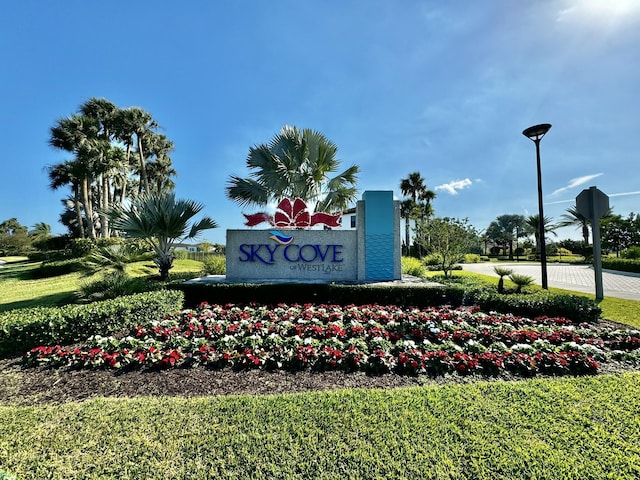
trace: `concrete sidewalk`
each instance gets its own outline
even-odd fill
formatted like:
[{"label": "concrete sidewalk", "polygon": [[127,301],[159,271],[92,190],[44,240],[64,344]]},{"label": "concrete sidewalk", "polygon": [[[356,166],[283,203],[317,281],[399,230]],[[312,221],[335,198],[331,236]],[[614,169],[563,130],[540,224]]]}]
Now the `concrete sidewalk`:
[{"label": "concrete sidewalk", "polygon": [[[595,294],[595,275],[592,265],[580,265],[551,263],[547,265],[548,286],[580,292]],[[603,284],[604,296],[640,301],[640,274],[603,270]],[[464,270],[497,277],[494,271],[495,266],[511,269],[515,273],[523,274],[533,277],[536,284],[541,285],[541,269],[540,264],[531,263],[503,262],[493,263],[462,264]]]}]

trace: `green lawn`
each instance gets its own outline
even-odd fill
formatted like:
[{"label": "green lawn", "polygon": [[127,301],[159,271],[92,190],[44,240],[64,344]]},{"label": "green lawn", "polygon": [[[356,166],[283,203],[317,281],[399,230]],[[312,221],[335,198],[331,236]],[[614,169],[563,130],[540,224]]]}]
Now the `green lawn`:
[{"label": "green lawn", "polygon": [[640,473],[640,373],[584,378],[498,382],[382,390],[354,390],[266,396],[238,396],[189,399],[173,398],[102,399],[52,406],[24,407],[0,405],[0,466],[24,479],[170,478],[175,479],[245,478],[262,479],[395,479],[637,479]]},{"label": "green lawn", "polygon": [[[165,397],[124,399],[97,399],[58,405],[26,406],[0,403],[0,470],[15,474],[22,479],[129,479],[152,478],[191,479],[227,478],[426,479],[634,479],[640,477],[640,373],[577,378],[541,379],[514,382],[484,381],[473,384],[419,387],[390,390],[348,390],[285,395],[208,397],[191,399]],[[73,274],[61,276],[59,286],[43,286],[47,279],[27,281],[29,264],[0,273],[0,309],[18,301],[42,304],[43,298],[78,288]],[[605,298],[603,310],[640,325],[638,302]],[[17,390],[18,377],[0,369],[2,387]],[[131,266],[133,274],[147,274],[152,262]],[[195,267],[188,263],[183,272]]]},{"label": "green lawn", "polygon": [[[0,312],[18,308],[61,305],[73,302],[76,298],[75,292],[79,290],[82,283],[98,279],[99,275],[89,277],[78,272],[41,279],[31,279],[30,271],[38,268],[41,262],[28,262],[24,257],[21,261],[6,264],[0,271]],[[176,260],[170,275],[180,275],[191,272],[197,277],[202,269],[202,262],[191,260]],[[157,274],[157,266],[151,261],[133,263],[127,266],[127,273],[132,276],[145,276]]]}]

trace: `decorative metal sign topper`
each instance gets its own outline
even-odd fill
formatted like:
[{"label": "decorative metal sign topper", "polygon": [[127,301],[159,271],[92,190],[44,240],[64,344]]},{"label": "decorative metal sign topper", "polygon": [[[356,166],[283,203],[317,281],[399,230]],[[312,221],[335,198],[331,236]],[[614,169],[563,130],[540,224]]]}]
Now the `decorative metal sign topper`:
[{"label": "decorative metal sign topper", "polygon": [[273,216],[265,212],[253,214],[243,214],[247,220],[245,225],[251,227],[266,222],[273,226],[280,228],[307,228],[316,225],[322,224],[331,227],[340,227],[341,214],[331,214],[323,212],[317,212],[310,214],[306,204],[300,197],[294,200],[288,199],[284,199],[279,203]]}]

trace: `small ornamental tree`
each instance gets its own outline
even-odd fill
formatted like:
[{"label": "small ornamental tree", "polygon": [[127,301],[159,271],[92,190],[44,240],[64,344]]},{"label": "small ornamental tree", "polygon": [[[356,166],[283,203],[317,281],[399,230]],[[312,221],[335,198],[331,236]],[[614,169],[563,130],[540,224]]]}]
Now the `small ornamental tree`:
[{"label": "small ornamental tree", "polygon": [[464,255],[470,252],[473,246],[475,246],[478,238],[476,229],[469,224],[467,219],[457,219],[445,217],[432,219],[427,222],[419,222],[415,229],[416,233],[415,240],[426,250],[428,254],[434,253],[439,255],[441,259],[440,265],[444,273],[445,277],[450,276],[452,270],[455,265],[464,259]]},{"label": "small ornamental tree", "polygon": [[113,229],[124,232],[128,237],[143,239],[153,250],[156,256],[154,261],[158,267],[161,281],[167,280],[174,261],[174,245],[188,239],[194,239],[204,230],[218,227],[216,222],[206,216],[199,221],[190,225],[189,221],[202,210],[203,205],[190,200],[176,199],[174,194],[164,194],[152,193],[139,195],[129,206],[118,205],[107,212]]}]

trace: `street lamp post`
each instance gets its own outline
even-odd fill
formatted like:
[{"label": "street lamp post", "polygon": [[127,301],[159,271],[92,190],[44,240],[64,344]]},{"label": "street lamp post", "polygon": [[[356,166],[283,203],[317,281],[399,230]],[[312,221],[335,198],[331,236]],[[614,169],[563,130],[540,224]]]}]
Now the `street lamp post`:
[{"label": "street lamp post", "polygon": [[548,289],[547,272],[547,266],[543,208],[542,185],[540,157],[540,141],[549,130],[552,124],[539,124],[525,129],[522,133],[534,142],[536,146],[537,172],[538,203],[539,215],[539,235],[541,262],[542,284],[542,289]]}]

